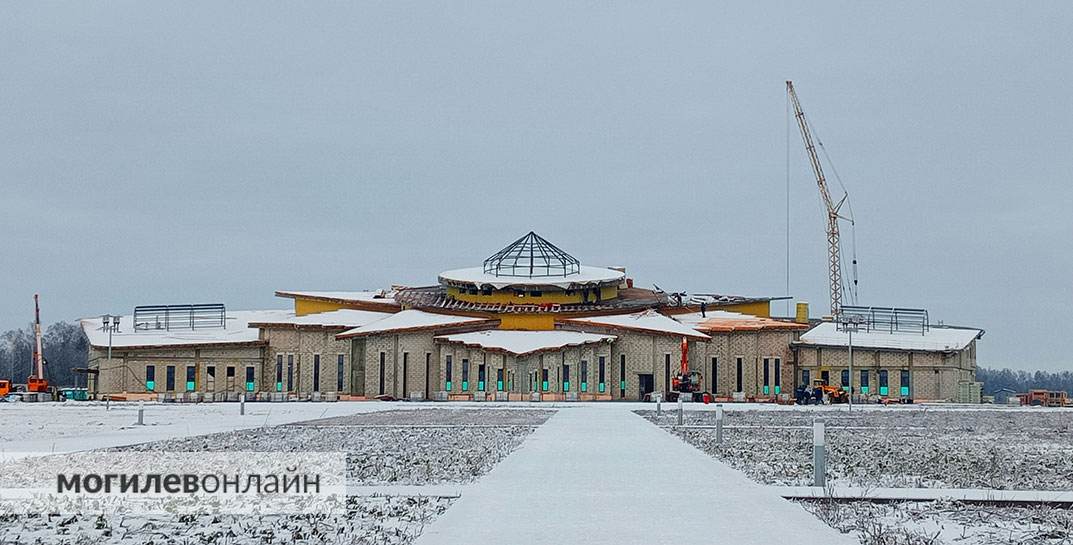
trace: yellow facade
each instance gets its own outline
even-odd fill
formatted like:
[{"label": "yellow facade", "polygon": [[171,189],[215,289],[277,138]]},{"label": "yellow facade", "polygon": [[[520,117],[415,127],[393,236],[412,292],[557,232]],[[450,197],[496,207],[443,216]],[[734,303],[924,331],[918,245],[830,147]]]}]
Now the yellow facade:
[{"label": "yellow facade", "polygon": [[530,314],[505,313],[496,315],[496,318],[500,319],[500,329],[511,330],[526,330],[530,331],[553,330],[555,315],[550,313],[540,314]]},{"label": "yellow facade", "polygon": [[760,301],[756,302],[725,305],[719,305],[718,309],[732,312],[736,312],[766,318],[770,318],[770,302],[766,301]]},{"label": "yellow facade", "polygon": [[[582,292],[578,289],[568,294],[565,290],[551,289],[542,290],[540,296],[532,296],[530,291],[526,291],[521,295],[511,288],[495,290],[488,294],[482,294],[479,290],[477,294],[469,293],[462,289],[454,287],[448,287],[447,292],[449,297],[462,301],[475,303],[494,304],[582,304]],[[618,297],[618,286],[602,286],[600,293],[601,300],[613,299]],[[590,302],[592,302],[592,297],[590,293]]]},{"label": "yellow facade", "polygon": [[295,298],[294,303],[295,315],[301,316],[318,313],[334,311],[340,309],[347,308],[344,304],[340,303],[299,298]]}]

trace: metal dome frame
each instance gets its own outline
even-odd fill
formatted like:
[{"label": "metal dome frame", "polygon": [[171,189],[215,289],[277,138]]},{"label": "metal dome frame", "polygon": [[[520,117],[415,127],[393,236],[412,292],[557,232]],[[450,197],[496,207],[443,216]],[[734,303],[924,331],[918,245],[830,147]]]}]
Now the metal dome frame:
[{"label": "metal dome frame", "polygon": [[538,278],[543,277],[566,277],[573,274],[579,274],[581,265],[578,260],[534,232],[530,232],[488,258],[483,263],[483,272],[497,276]]}]

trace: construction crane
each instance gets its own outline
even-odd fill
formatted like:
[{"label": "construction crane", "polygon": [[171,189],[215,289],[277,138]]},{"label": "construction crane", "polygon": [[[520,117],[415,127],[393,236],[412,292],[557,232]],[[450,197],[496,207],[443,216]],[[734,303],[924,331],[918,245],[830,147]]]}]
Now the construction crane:
[{"label": "construction crane", "polygon": [[[826,232],[828,244],[829,283],[830,289],[830,310],[832,317],[840,314],[844,289],[842,277],[839,220],[846,220],[853,224],[852,213],[848,217],[841,215],[842,206],[847,203],[848,193],[844,194],[836,203],[830,193],[820,160],[817,154],[812,132],[799,103],[792,81],[786,81],[786,85],[788,96],[793,106],[797,122],[827,214],[827,223]],[[856,289],[856,257],[853,261],[854,273],[853,284]]]},{"label": "construction crane", "polygon": [[684,337],[681,340],[681,360],[679,372],[672,377],[672,382],[670,394],[667,401],[676,401],[680,395],[686,398],[684,399],[694,400],[695,394],[699,394],[703,388],[702,383],[702,375],[697,371],[691,371],[689,368],[688,345],[688,339]]},{"label": "construction crane", "polygon": [[39,298],[39,294],[34,294],[35,310],[35,316],[34,329],[35,343],[33,355],[33,373],[27,378],[27,392],[46,393],[49,391],[49,384],[44,375],[44,360],[42,348],[42,336],[40,319]]}]

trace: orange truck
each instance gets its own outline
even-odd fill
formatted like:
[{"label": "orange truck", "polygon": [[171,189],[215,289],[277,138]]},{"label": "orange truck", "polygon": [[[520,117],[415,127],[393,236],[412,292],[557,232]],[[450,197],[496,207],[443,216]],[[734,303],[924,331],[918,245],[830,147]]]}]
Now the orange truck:
[{"label": "orange truck", "polygon": [[0,397],[4,397],[11,393],[11,384],[9,380],[4,380],[0,379]]}]

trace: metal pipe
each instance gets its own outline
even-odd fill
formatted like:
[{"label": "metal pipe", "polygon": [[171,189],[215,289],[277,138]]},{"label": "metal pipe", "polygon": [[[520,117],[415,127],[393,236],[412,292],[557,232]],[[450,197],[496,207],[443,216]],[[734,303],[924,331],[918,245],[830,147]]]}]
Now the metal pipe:
[{"label": "metal pipe", "polygon": [[825,424],[823,418],[818,418],[814,420],[813,429],[813,447],[814,479],[813,486],[822,487],[826,487],[826,463],[825,440]]}]

